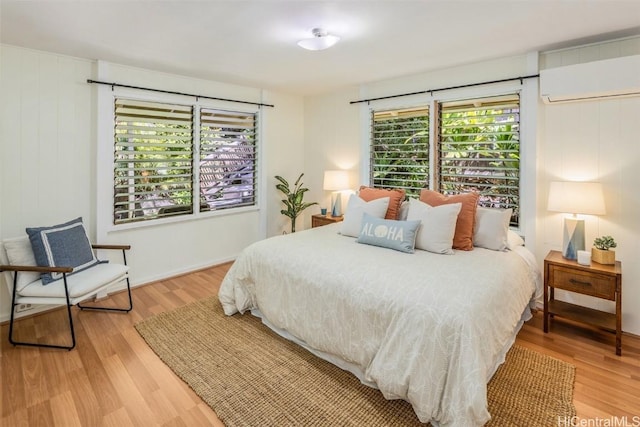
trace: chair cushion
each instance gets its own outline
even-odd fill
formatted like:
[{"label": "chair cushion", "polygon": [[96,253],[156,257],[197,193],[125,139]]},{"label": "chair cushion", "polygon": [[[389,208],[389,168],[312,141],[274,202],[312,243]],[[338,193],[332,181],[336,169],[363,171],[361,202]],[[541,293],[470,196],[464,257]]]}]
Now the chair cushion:
[{"label": "chair cushion", "polygon": [[[77,218],[71,221],[53,226],[47,227],[27,228],[26,231],[29,237],[37,265],[43,266],[74,267],[74,273],[93,266],[98,262],[92,249],[91,244],[82,223],[82,218]],[[62,273],[41,273],[42,285],[46,285],[62,278]]]},{"label": "chair cushion", "polygon": [[[18,265],[25,266],[37,266],[29,238],[26,235],[22,237],[3,240],[3,246],[5,251],[8,264],[16,266]],[[28,272],[24,271],[18,273],[17,291],[19,292],[20,290],[30,283],[40,280],[41,273],[37,272]],[[12,289],[13,283],[12,280],[10,289]],[[14,277],[12,273],[10,277]]]},{"label": "chair cushion", "polygon": [[[76,298],[84,296],[90,296],[102,287],[117,280],[124,277],[128,271],[128,266],[122,264],[108,263],[101,263],[72,275],[67,275],[67,281],[69,289],[70,298]],[[44,286],[42,279],[29,284],[19,291],[19,295],[23,297],[52,297],[65,298],[64,281],[59,279]]]}]

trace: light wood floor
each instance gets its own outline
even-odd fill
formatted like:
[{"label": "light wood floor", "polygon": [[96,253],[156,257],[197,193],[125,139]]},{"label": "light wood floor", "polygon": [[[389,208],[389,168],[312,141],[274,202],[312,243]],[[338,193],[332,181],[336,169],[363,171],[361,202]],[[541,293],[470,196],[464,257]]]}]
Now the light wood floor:
[{"label": "light wood floor", "polygon": [[[133,289],[134,309],[130,314],[73,311],[78,346],[72,351],[12,347],[7,341],[8,325],[0,327],[1,410],[0,426],[191,426],[222,425],[213,411],[156,356],[133,328],[135,323],[154,314],[175,308],[217,293],[219,285],[230,264],[227,264]],[[622,358],[614,354],[614,335],[559,321],[553,322],[549,335],[541,332],[542,316],[538,312],[519,334],[516,343],[573,364],[577,367],[574,400],[579,417],[591,419],[626,416],[630,423],[640,415],[640,337],[627,335],[623,336]],[[59,331],[57,338],[64,338],[65,310],[55,311],[18,321],[17,329],[22,339],[55,335]],[[109,298],[110,303],[125,305],[125,294],[121,293]]]}]

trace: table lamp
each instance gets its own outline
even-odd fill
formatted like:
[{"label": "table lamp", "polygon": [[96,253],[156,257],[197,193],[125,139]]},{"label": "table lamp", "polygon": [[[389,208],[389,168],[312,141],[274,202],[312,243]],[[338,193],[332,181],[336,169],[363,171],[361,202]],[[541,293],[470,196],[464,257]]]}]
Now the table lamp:
[{"label": "table lamp", "polygon": [[347,171],[341,170],[329,170],[324,172],[323,190],[332,191],[331,198],[331,216],[342,216],[342,211],[341,203],[342,196],[340,192],[349,188],[349,176]]},{"label": "table lamp", "polygon": [[585,230],[584,219],[578,218],[577,214],[601,215],[606,213],[602,187],[601,183],[587,182],[564,182],[557,181],[551,182],[548,200],[548,210],[558,212],[569,213],[573,216],[564,218],[562,254],[564,258],[573,260],[577,259],[577,252],[580,250],[585,250]]}]

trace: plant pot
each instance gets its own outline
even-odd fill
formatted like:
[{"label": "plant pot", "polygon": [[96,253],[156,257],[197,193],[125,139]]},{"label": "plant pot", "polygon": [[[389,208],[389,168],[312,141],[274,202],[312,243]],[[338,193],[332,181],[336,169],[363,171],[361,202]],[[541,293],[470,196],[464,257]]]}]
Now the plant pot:
[{"label": "plant pot", "polygon": [[615,264],[615,251],[607,250],[603,250],[593,247],[591,251],[592,261],[600,264],[611,265]]}]

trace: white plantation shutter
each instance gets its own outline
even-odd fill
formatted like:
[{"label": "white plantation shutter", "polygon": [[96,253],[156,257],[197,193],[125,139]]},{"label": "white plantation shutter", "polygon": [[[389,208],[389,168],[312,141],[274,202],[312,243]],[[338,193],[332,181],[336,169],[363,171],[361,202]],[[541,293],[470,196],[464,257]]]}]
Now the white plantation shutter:
[{"label": "white plantation shutter", "polygon": [[445,194],[454,194],[476,191],[480,193],[479,205],[487,207],[514,209],[510,225],[518,227],[520,211],[520,102],[518,93],[497,96],[456,101],[434,102],[432,114],[436,116],[436,127],[432,136],[434,146],[433,171],[429,167],[429,118],[430,112],[427,106],[413,108],[372,111],[371,122],[370,185],[380,188],[404,188],[408,196],[418,197],[420,189],[429,187],[430,178],[435,184],[435,189]]},{"label": "white plantation shutter", "polygon": [[193,209],[192,196],[193,174],[193,107],[189,105],[180,105],[122,99],[115,99],[115,141],[114,188],[115,192],[114,207],[114,224],[118,224],[191,213]]},{"label": "white plantation shutter", "polygon": [[185,105],[118,98],[115,102],[114,155],[114,225],[176,216],[197,214],[197,212],[256,205],[257,153],[257,112],[239,112],[200,107],[197,101],[192,105]]},{"label": "white plantation shutter", "polygon": [[429,180],[429,110],[427,106],[418,108],[402,109],[372,112],[372,131],[370,169],[370,185],[377,188],[403,188],[408,196],[418,196],[421,188],[427,187]]},{"label": "white plantation shutter", "polygon": [[446,102],[439,104],[437,159],[438,168],[436,178],[438,191],[448,195],[474,191],[480,192],[479,205],[488,207],[505,208],[512,208],[514,212],[511,221],[512,227],[519,224],[520,179],[520,104],[518,94],[453,102]]},{"label": "white plantation shutter", "polygon": [[203,108],[200,113],[200,154],[199,163],[201,200],[200,201],[200,210],[215,209],[222,209],[241,206],[255,205],[256,165],[256,114],[208,109]]}]

